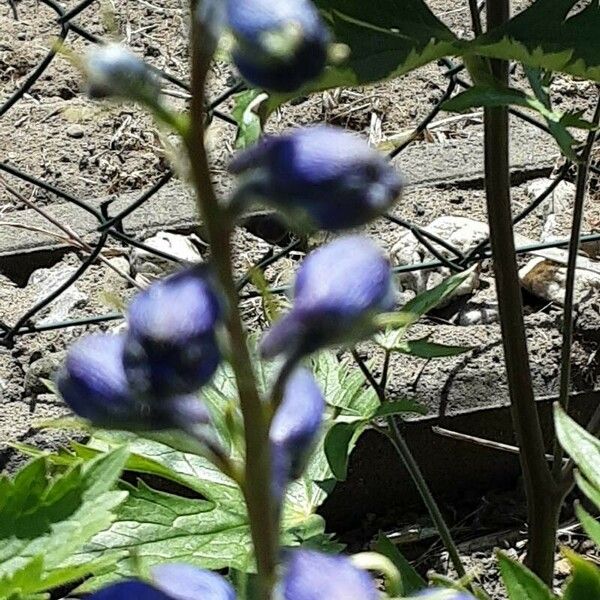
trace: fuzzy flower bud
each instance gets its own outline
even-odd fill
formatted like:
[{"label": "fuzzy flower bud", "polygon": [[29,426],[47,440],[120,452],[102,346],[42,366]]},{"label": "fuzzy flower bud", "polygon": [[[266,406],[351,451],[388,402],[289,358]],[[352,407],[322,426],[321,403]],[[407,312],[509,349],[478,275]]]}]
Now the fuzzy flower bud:
[{"label": "fuzzy flower bud", "polygon": [[127,49],[119,44],[111,43],[111,44],[95,46],[88,52],[84,67],[88,83],[88,93],[91,98],[104,98],[108,97],[135,100],[153,105],[158,103],[160,92],[160,86],[157,78],[148,65]]},{"label": "fuzzy flower bud", "polygon": [[325,67],[330,36],[315,7],[310,0],[227,0],[227,20],[236,43],[233,53],[235,63],[243,77],[254,86],[272,91],[285,93],[294,91],[320,74]]},{"label": "fuzzy flower bud", "polygon": [[337,231],[361,226],[385,212],[401,196],[402,180],[389,162],[359,137],[340,128],[322,125],[297,129],[281,136],[268,138],[237,156],[230,165],[231,171],[242,175],[236,201],[242,204],[249,202],[264,202],[281,211],[293,226]]},{"label": "fuzzy flower bud", "polygon": [[290,312],[273,325],[262,340],[261,351],[264,357],[269,358],[282,354],[297,358],[329,345],[354,343],[373,332],[373,317],[379,312],[391,310],[395,303],[395,293],[390,264],[379,248],[368,238],[357,235],[340,238],[312,252],[303,262],[296,277],[294,289],[294,303]]},{"label": "fuzzy flower bud", "polygon": [[329,555],[309,550],[297,550],[290,552],[283,580],[281,593],[283,600],[379,600],[379,593],[372,579],[368,573],[355,567],[349,559],[343,556]]},{"label": "fuzzy flower bud", "polygon": [[221,313],[220,303],[207,269],[194,266],[156,283],[136,296],[130,305],[128,315],[129,330],[127,334],[124,355],[125,370],[132,389],[137,393],[157,398],[192,393],[209,381],[217,368],[221,357],[216,338],[216,328],[219,324]]},{"label": "fuzzy flower bud", "polygon": [[231,600],[235,600],[236,596],[235,592],[230,584],[218,574],[189,565],[181,564],[172,564],[155,567],[152,571],[152,584],[136,581],[129,581],[112,585],[92,595],[89,600]]},{"label": "fuzzy flower bud", "polygon": [[325,403],[322,393],[310,371],[298,367],[287,380],[281,404],[272,421],[269,434],[273,464],[273,484],[275,497],[280,500],[289,481],[299,478],[304,470],[322,422]]},{"label": "fuzzy flower bud", "polygon": [[192,396],[179,396],[164,402],[149,403],[132,393],[123,366],[124,337],[107,334],[94,334],[80,339],[69,350],[65,365],[57,376],[57,386],[65,402],[75,413],[99,427],[134,430],[156,430],[174,427],[183,420],[189,423],[207,423],[209,419],[208,412],[198,399]]}]

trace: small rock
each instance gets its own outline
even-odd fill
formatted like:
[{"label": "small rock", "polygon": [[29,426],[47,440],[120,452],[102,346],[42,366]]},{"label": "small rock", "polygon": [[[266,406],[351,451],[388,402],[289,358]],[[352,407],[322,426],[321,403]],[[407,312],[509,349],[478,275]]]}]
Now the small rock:
[{"label": "small rock", "polygon": [[[473,247],[487,236],[488,232],[487,224],[463,217],[445,216],[436,219],[424,229],[449,243],[459,251],[463,252]],[[438,267],[433,269],[426,269],[399,274],[398,279],[402,294],[409,290],[416,294],[431,289],[440,283],[452,273],[448,267]],[[395,243],[391,250],[392,259],[395,264],[401,266],[414,264],[434,259],[433,255],[427,250],[411,232],[407,232]],[[468,278],[455,292],[454,296],[469,294],[479,285],[479,273],[475,270]],[[457,257],[447,249],[432,241],[432,245],[445,257],[451,260]]]},{"label": "small rock", "polygon": [[[575,185],[567,181],[561,181],[546,199],[542,203],[540,208],[543,215],[546,217],[551,214],[563,213],[567,211],[574,198],[575,192]],[[526,189],[527,194],[531,200],[534,200],[547,190],[549,186],[553,184],[553,180],[549,178],[539,178],[531,181]]]},{"label": "small rock", "polygon": [[[32,294],[34,303],[38,303],[47,297],[50,293],[68,280],[77,270],[76,266],[62,262],[50,268],[38,269],[32,273],[27,285],[27,291]],[[75,283],[66,290],[33,318],[37,325],[44,325],[66,320],[75,308],[85,305],[89,300],[88,295],[81,291]]]},{"label": "small rock", "polygon": [[[144,241],[145,245],[172,256],[185,264],[197,263],[202,261],[202,256],[193,241],[200,243],[199,237],[193,235],[187,236],[165,232],[160,232]],[[177,262],[157,255],[149,251],[133,247],[130,257],[131,266],[134,273],[136,281],[142,285],[146,285],[156,279],[161,278],[179,269],[181,265]]]},{"label": "small rock", "polygon": [[66,130],[66,135],[71,138],[75,139],[79,139],[83,138],[84,134],[84,130],[83,129],[80,125],[74,124],[69,126]]},{"label": "small rock", "polygon": [[60,368],[64,361],[66,352],[55,352],[42,357],[32,362],[26,370],[24,381],[24,390],[27,395],[35,398],[40,394],[47,394],[49,390],[44,380],[48,381],[52,381],[56,373]]},{"label": "small rock", "polygon": [[[553,249],[553,253],[557,255],[561,262],[538,256],[530,260],[519,272],[520,283],[527,291],[543,299],[560,304],[564,303],[568,253],[563,250]],[[597,294],[600,289],[600,263],[583,257],[579,257],[575,280],[574,299],[577,304]]]},{"label": "small rock", "polygon": [[497,306],[484,306],[474,307],[471,305],[459,312],[457,316],[457,323],[462,326],[481,325],[485,325],[498,322],[499,314]]}]

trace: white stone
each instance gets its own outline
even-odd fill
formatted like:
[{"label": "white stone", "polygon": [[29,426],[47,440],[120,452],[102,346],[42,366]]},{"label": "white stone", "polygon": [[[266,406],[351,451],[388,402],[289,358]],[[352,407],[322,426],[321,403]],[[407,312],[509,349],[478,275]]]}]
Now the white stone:
[{"label": "white stone", "polygon": [[[202,256],[192,240],[200,241],[198,237],[192,234],[188,236],[166,232],[160,232],[145,240],[144,244],[159,251],[164,252],[186,263],[197,263],[202,261]],[[180,265],[176,262],[156,255],[146,250],[138,248],[132,248],[130,260],[133,272],[138,283],[145,285],[154,280],[165,276],[179,269]]]}]

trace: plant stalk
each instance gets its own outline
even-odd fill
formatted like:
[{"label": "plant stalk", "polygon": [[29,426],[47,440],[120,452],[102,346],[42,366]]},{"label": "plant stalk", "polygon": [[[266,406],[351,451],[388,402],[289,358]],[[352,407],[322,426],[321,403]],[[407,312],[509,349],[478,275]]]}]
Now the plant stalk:
[{"label": "plant stalk", "polygon": [[[553,573],[555,542],[561,499],[545,457],[545,447],[533,390],[520,285],[513,233],[509,170],[509,132],[508,107],[485,108],[485,182],[490,238],[494,263],[504,354],[510,398],[512,419],[519,448],[528,509],[528,530],[527,565],[546,583],[551,585]],[[489,31],[508,21],[510,11],[509,0],[487,0],[487,26]],[[508,62],[499,60],[490,60],[492,75],[503,85],[508,85]]]},{"label": "plant stalk", "polygon": [[275,579],[277,541],[278,537],[273,502],[271,496],[271,468],[268,438],[268,418],[257,388],[245,334],[238,308],[238,296],[231,266],[232,252],[230,240],[232,226],[226,211],[220,206],[211,182],[208,159],[204,143],[205,83],[211,57],[204,50],[205,33],[201,22],[192,14],[191,52],[192,56],[192,81],[191,122],[188,134],[184,139],[190,160],[198,207],[208,232],[211,251],[211,261],[226,299],[226,326],[229,334],[231,349],[231,365],[235,375],[244,423],[246,458],[245,471],[242,489],[246,500],[255,555],[260,591],[260,600],[270,600]]},{"label": "plant stalk", "polygon": [[[574,322],[573,316],[574,308],[574,293],[577,263],[582,228],[590,159],[597,132],[592,129],[588,134],[577,173],[577,179],[567,265],[563,314],[563,325],[562,330],[563,336],[561,349],[559,403],[568,414],[571,377],[571,357]],[[554,444],[554,454],[553,475],[557,483],[561,477],[562,461],[565,452],[556,437]],[[600,119],[600,99],[596,107],[592,121],[596,126]],[[571,472],[567,471],[564,476]]]}]

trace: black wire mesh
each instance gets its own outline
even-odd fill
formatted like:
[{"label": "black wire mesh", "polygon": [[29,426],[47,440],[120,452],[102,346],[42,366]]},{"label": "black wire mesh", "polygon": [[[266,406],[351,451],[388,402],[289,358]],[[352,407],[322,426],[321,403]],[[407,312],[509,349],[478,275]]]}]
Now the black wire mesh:
[{"label": "black wire mesh", "polygon": [[[178,258],[144,244],[123,230],[123,220],[147,202],[174,177],[173,171],[168,171],[125,208],[116,214],[110,215],[110,203],[102,204],[99,209],[45,181],[0,160],[0,171],[47,192],[89,213],[97,222],[97,240],[87,248],[88,254],[71,276],[42,300],[30,307],[13,323],[7,323],[0,319],[0,346],[12,347],[17,337],[26,334],[103,323],[121,318],[121,314],[115,312],[53,323],[34,324],[31,319],[77,281],[97,259],[110,238],[161,257],[181,263]],[[477,262],[490,257],[489,239],[484,240],[465,253],[426,229],[396,216],[386,215],[387,219],[396,226],[409,230],[435,259],[394,268],[396,272],[403,273],[444,266],[455,272],[465,269]],[[449,98],[457,88],[466,88],[470,85],[458,76],[464,67],[444,58],[439,64],[448,83],[445,90],[428,114],[415,128],[413,134],[390,153],[390,159],[395,158],[414,142],[427,129],[441,109],[443,102]],[[57,42],[64,42],[74,35],[93,43],[104,42],[74,21],[93,4],[95,0],[84,0],[68,11],[56,0],[39,0],[57,14],[55,19]],[[13,94],[0,107],[0,118],[22,99],[44,74],[57,55],[58,43],[54,45]],[[572,165],[566,160],[548,187],[527,205],[514,219],[515,224],[527,217],[544,202],[567,176]],[[207,107],[207,119],[216,118],[235,125],[235,120],[220,108],[232,95],[244,89],[244,83],[238,82],[216,97]],[[284,248],[271,248],[252,268],[264,269],[297,250],[301,243],[299,239],[293,239]],[[518,253],[568,246],[566,239],[516,248]],[[165,71],[154,69],[161,78],[189,94],[190,89],[187,83]],[[511,109],[513,115],[548,133],[546,126],[523,112]],[[251,281],[251,270],[238,281],[238,290],[242,292]],[[600,241],[600,233],[583,236],[582,241]],[[13,0],[7,1],[14,18],[18,19],[17,7]],[[249,291],[241,294],[241,298],[254,298],[259,292]],[[600,169],[590,164],[591,171],[599,175]],[[438,247],[448,251],[453,257],[449,259]],[[274,293],[286,291],[283,287],[271,289]]]}]

